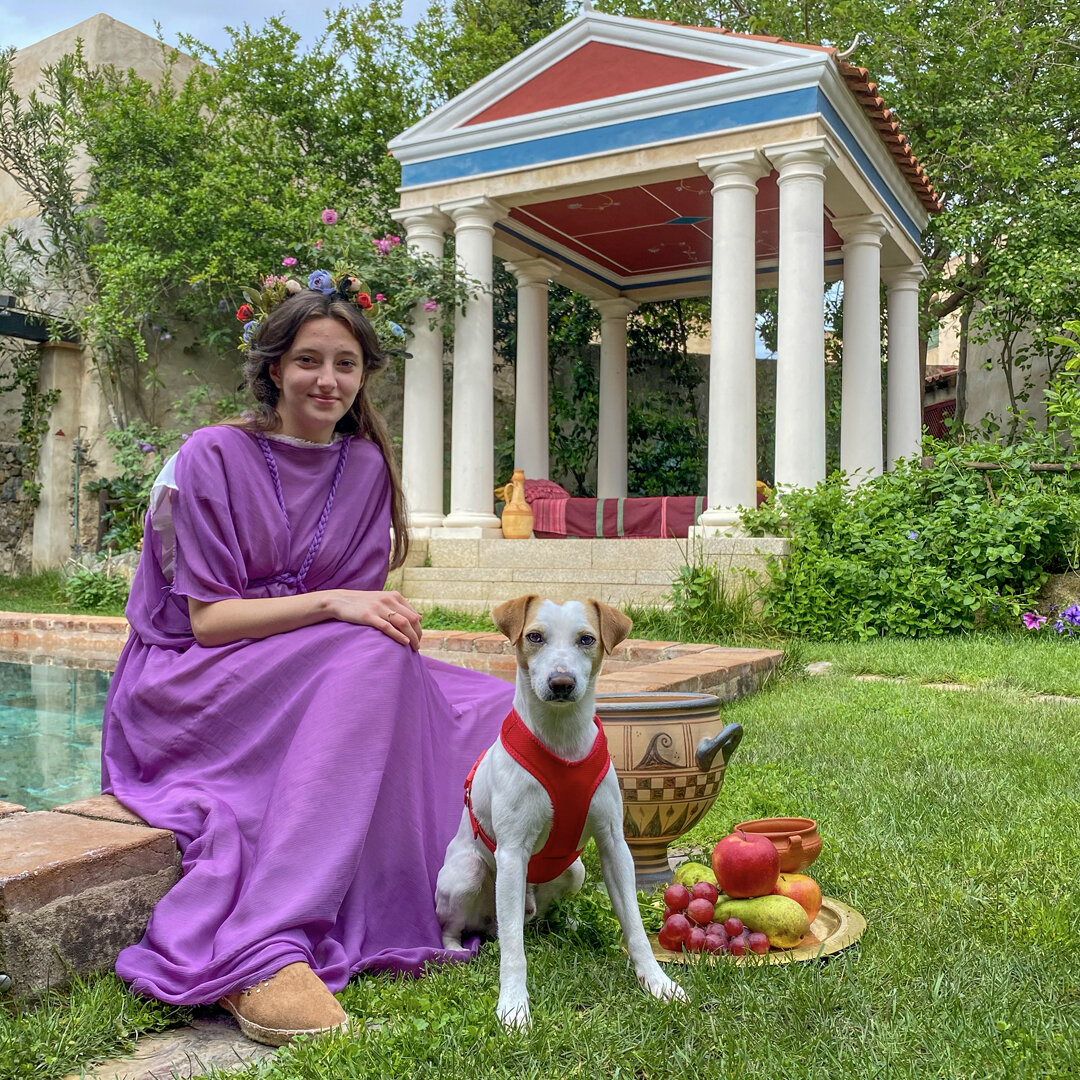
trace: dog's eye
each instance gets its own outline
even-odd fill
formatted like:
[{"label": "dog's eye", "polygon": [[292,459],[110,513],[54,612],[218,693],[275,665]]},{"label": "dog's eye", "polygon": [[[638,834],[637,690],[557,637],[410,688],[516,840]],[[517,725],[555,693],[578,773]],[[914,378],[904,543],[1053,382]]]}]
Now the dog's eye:
[{"label": "dog's eye", "polygon": [[539,644],[543,642],[543,637],[541,633],[534,631],[526,634],[525,636],[528,641],[535,644]]},{"label": "dog's eye", "polygon": [[579,642],[580,645],[587,648],[591,647],[596,644],[596,637],[586,634],[580,637]]}]

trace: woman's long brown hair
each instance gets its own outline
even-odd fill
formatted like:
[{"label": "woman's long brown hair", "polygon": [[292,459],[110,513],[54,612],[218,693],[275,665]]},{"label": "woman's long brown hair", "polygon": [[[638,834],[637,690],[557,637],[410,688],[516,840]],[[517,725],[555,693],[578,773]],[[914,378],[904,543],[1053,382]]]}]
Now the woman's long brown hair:
[{"label": "woman's long brown hair", "polygon": [[385,422],[372,405],[366,392],[368,376],[386,367],[387,358],[380,348],[376,333],[358,305],[337,295],[305,290],[281,302],[262,322],[246,354],[244,369],[246,383],[255,400],[255,405],[235,424],[251,431],[274,432],[282,425],[276,407],[280,392],[270,376],[270,366],[278,363],[291,346],[302,325],[311,319],[332,318],[344,324],[360,344],[363,356],[364,382],[349,410],[335,425],[335,430],[346,436],[355,435],[369,438],[378,445],[388,469],[391,488],[391,524],[394,532],[390,568],[397,568],[404,562],[408,549],[408,533],[405,504],[396,460]]}]

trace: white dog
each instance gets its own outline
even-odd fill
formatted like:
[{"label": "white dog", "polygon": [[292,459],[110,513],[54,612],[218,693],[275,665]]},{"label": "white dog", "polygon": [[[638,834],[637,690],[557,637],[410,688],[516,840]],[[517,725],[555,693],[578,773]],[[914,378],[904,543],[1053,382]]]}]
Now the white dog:
[{"label": "white dog", "polygon": [[585,873],[579,855],[591,836],[597,844],[603,876],[639,981],[654,998],[686,1000],[684,992],[661,970],[652,953],[637,907],[633,861],[624,837],[622,795],[598,721],[594,718],[595,682],[604,655],[627,636],[632,622],[620,612],[597,601],[557,603],[526,595],[495,607],[492,617],[501,632],[516,646],[518,664],[514,707],[495,743],[481,756],[466,783],[466,808],[437,880],[436,905],[446,949],[460,949],[463,932],[498,933],[501,948],[498,1017],[507,1027],[527,1027],[530,1020],[522,926],[527,918],[543,915],[552,901],[580,889]]}]

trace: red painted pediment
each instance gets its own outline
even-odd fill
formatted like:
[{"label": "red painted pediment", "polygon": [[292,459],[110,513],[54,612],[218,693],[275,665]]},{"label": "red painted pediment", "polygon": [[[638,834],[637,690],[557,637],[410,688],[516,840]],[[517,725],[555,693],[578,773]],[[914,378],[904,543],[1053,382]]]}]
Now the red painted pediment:
[{"label": "red painted pediment", "polygon": [[694,80],[740,70],[735,67],[597,41],[589,41],[551,65],[466,121],[464,126],[535,113],[545,110]]}]

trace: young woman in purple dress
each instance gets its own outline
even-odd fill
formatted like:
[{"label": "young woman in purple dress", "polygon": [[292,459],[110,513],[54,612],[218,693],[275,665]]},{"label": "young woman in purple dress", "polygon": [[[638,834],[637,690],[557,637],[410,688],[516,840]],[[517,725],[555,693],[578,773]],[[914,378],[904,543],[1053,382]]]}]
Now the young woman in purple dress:
[{"label": "young woman in purple dress", "polygon": [[399,593],[383,589],[388,567],[401,565],[407,546],[405,515],[388,436],[365,391],[366,379],[386,362],[372,327],[348,294],[306,290],[283,301],[260,323],[247,354],[246,375],[256,406],[241,422],[195,431],[158,478],[127,614],[132,630],[109,691],[103,735],[103,788],[155,826],[174,830],[183,855],[183,877],[157,905],[142,941],[119,954],[116,971],[138,992],[183,1005],[220,1001],[250,1037],[277,1045],[295,1035],[343,1027],[348,1020],[333,995],[358,971],[421,972],[428,963],[466,959],[470,953],[443,951],[433,900],[436,876],[459,817],[464,777],[511,707],[512,685],[421,656],[421,617]]}]

